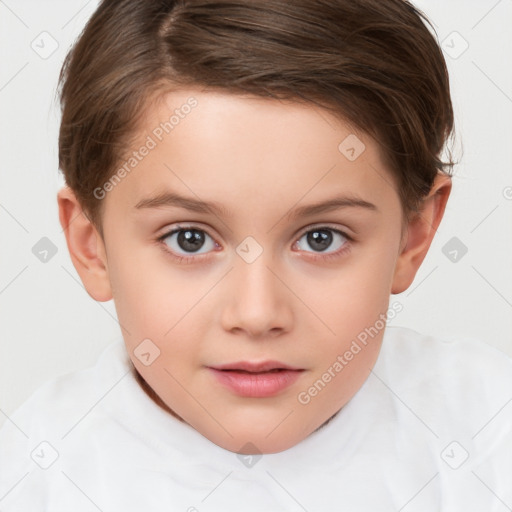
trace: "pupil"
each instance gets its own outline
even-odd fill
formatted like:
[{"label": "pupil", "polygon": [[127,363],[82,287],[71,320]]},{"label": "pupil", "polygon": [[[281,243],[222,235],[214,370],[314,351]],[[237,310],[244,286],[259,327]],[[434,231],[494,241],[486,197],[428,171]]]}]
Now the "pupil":
[{"label": "pupil", "polygon": [[204,241],[204,234],[196,230],[181,230],[178,235],[178,243],[181,248],[186,251],[192,252],[198,249],[203,245]]},{"label": "pupil", "polygon": [[329,247],[332,241],[332,232],[325,230],[316,230],[318,231],[313,231],[308,234],[307,239],[309,245],[313,248],[319,251],[323,251]]}]

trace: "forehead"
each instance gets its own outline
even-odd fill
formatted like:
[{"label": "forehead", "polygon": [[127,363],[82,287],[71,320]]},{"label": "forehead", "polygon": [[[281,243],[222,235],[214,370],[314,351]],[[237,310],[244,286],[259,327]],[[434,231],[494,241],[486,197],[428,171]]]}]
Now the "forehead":
[{"label": "forehead", "polygon": [[394,180],[382,163],[378,146],[371,137],[355,129],[344,120],[313,104],[263,98],[197,88],[187,88],[164,94],[147,106],[138,136],[129,151],[137,151],[145,146],[149,148],[112,195],[122,195],[132,208],[143,199],[166,190],[221,203],[227,211],[237,211],[242,203],[244,209],[267,207],[281,209],[325,199],[329,195],[347,194],[385,207],[386,201],[396,204],[398,198]]}]

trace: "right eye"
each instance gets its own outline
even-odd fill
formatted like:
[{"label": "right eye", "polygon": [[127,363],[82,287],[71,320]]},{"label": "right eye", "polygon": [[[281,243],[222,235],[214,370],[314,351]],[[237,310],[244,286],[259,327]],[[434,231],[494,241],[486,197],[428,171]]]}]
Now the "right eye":
[{"label": "right eye", "polygon": [[[157,239],[166,246],[166,250],[172,255],[176,257],[181,261],[194,259],[193,255],[200,255],[208,252],[213,249],[219,246],[204,230],[191,226],[180,226],[171,230]],[[206,251],[200,252],[205,247]]]}]

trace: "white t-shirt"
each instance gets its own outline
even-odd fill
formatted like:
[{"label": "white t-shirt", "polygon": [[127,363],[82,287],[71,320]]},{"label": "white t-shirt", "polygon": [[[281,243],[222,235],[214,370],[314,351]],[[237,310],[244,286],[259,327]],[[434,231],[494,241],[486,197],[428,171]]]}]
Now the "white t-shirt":
[{"label": "white t-shirt", "polygon": [[382,347],[374,370],[350,402],[328,423],[294,447],[279,453],[254,456],[236,454],[217,446],[188,425],[179,421],[151,400],[137,382],[122,339],[106,348],[94,367],[54,379],[40,388],[6,422],[0,432],[0,511],[5,512],[108,512],[309,511],[343,510],[350,511],[504,512],[512,509],[512,359],[488,345],[472,340],[447,342],[406,328],[387,326]]}]

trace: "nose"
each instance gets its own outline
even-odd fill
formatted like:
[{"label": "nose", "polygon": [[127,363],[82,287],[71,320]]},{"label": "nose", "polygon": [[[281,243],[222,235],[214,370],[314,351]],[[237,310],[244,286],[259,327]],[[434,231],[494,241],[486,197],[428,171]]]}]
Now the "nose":
[{"label": "nose", "polygon": [[234,333],[245,333],[248,337],[261,339],[271,337],[275,337],[290,330],[293,324],[292,295],[281,280],[285,281],[271,265],[264,253],[252,263],[247,263],[241,258],[236,261],[233,270],[228,274],[225,292],[226,301],[223,308],[221,322],[225,330]]}]

